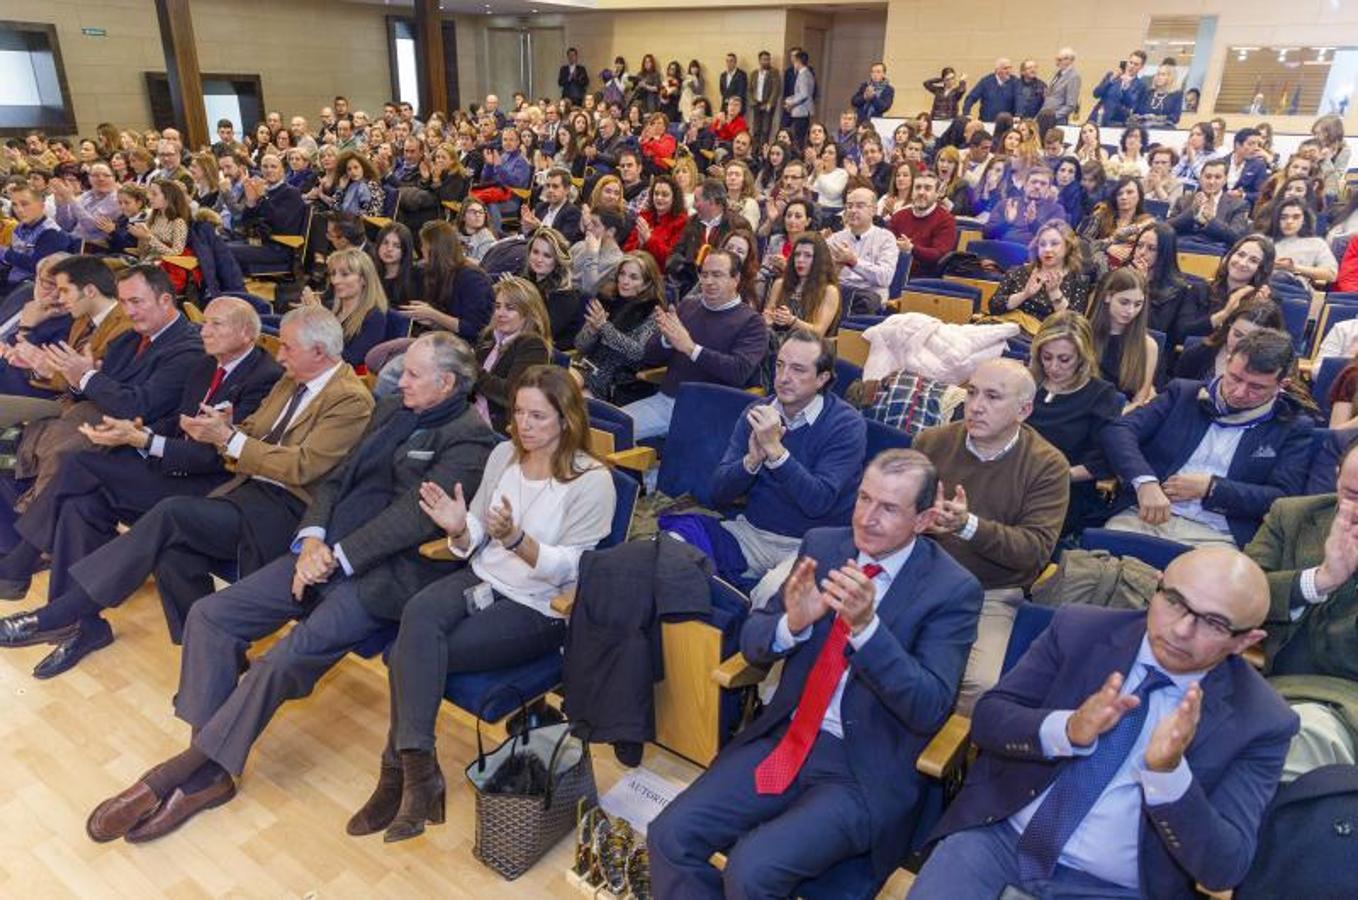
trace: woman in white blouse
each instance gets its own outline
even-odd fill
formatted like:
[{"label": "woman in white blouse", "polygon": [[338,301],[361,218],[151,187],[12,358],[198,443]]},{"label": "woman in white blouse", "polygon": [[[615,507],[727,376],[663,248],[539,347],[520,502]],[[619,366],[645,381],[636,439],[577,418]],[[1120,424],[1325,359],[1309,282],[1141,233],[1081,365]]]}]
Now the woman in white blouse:
[{"label": "woman in white blouse", "polygon": [[451,496],[435,483],[422,486],[421,508],[445,533],[453,556],[469,562],[465,567],[421,590],[407,603],[390,657],[391,727],[377,788],[367,804],[349,821],[350,834],[364,834],[385,828],[388,843],[422,834],[426,823],[444,821],[445,785],[435,754],[435,726],[448,673],[485,671],[521,664],[557,650],[564,641],[567,619],[550,608],[551,599],[575,586],[580,557],[609,533],[616,500],[611,473],[588,451],[588,422],[581,390],[563,367],[534,366],[519,379],[512,409],[511,439],[493,450],[469,507],[460,483]]},{"label": "woman in white blouse", "polygon": [[835,142],[827,142],[819,153],[814,176],[808,187],[816,194],[816,202],[824,217],[837,221],[844,208],[844,195],[848,180],[848,172],[843,168],[840,148]]}]

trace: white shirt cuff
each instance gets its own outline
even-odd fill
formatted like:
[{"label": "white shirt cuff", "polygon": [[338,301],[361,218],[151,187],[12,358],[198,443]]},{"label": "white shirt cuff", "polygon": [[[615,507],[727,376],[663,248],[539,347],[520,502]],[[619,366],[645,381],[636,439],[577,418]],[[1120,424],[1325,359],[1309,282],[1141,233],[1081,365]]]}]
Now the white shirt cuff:
[{"label": "white shirt cuff", "polygon": [[771,470],[781,467],[790,457],[790,452],[785,447],[783,452],[776,460],[766,459],[764,463],[765,467]]},{"label": "white shirt cuff", "polygon": [[97,370],[90,370],[83,374],[79,380],[77,386],[79,392],[83,393],[90,380],[92,379],[97,372]]},{"label": "white shirt cuff", "polygon": [[695,345],[693,350],[690,352],[689,356],[690,360],[696,362],[699,356],[703,349],[701,345]]},{"label": "white shirt cuff", "polygon": [[1091,755],[1097,746],[1097,740],[1092,745],[1076,747],[1070,740],[1067,731],[1068,721],[1075,711],[1071,710],[1058,710],[1048,714],[1039,727],[1039,739],[1044,755],[1049,758],[1059,758],[1077,756]]},{"label": "white shirt cuff", "polygon": [[299,530],[290,546],[290,551],[294,554],[299,554],[306,538],[314,538],[325,542],[326,534],[326,530],[319,526],[310,526]]},{"label": "white shirt cuff", "polygon": [[145,451],[150,457],[163,458],[166,444],[166,437],[158,435],[153,435],[150,443]]},{"label": "white shirt cuff", "polygon": [[248,437],[242,431],[236,430],[228,441],[225,451],[228,456],[234,459],[239,458],[242,453]]},{"label": "white shirt cuff", "polygon": [[965,526],[957,533],[962,540],[969,541],[975,536],[979,526],[979,518],[974,514],[969,514]]},{"label": "white shirt cuff", "polygon": [[1158,478],[1152,475],[1146,475],[1144,476],[1140,476],[1132,479],[1132,484],[1134,488],[1141,486],[1143,484],[1153,482],[1159,482]]},{"label": "white shirt cuff", "polygon": [[872,638],[878,628],[879,623],[879,619],[875,614],[873,618],[857,635],[851,634],[848,639],[849,644],[857,651]]},{"label": "white shirt cuff", "polygon": [[798,636],[792,633],[788,624],[788,618],[785,613],[779,620],[776,627],[772,648],[777,653],[785,652],[797,644],[810,638],[813,626],[808,626]]},{"label": "white shirt cuff", "polygon": [[757,475],[764,463],[756,463],[753,470],[748,464],[744,458],[742,460],[742,466],[748,475]]},{"label": "white shirt cuff", "polygon": [[354,572],[353,566],[349,563],[341,545],[337,543],[332,547],[332,552],[336,560],[346,576],[352,576]]},{"label": "white shirt cuff", "polygon": [[1140,772],[1140,779],[1146,804],[1150,806],[1164,805],[1176,802],[1183,797],[1191,785],[1192,774],[1185,759],[1181,759],[1177,767],[1169,772],[1162,773],[1142,768]]},{"label": "white shirt cuff", "polygon": [[1330,595],[1320,593],[1316,586],[1316,574],[1319,567],[1313,567],[1302,570],[1300,574],[1300,587],[1302,595],[1309,605],[1323,603]]},{"label": "white shirt cuff", "polygon": [[456,558],[461,559],[469,558],[481,542],[485,531],[478,518],[469,513],[466,519],[465,526],[467,530],[468,545],[466,550],[462,550],[457,547],[450,536],[447,541],[448,546]]}]

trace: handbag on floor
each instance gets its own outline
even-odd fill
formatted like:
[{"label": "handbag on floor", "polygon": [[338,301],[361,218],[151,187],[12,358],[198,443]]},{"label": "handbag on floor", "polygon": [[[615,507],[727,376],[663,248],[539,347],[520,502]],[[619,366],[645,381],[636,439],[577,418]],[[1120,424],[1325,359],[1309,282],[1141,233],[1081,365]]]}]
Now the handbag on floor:
[{"label": "handbag on floor", "polygon": [[[464,771],[476,795],[474,857],[510,881],[522,875],[574,827],[577,807],[582,798],[587,807],[597,804],[597,791],[588,744],[571,734],[571,725],[566,722],[524,729],[487,753],[483,750],[481,715],[477,717],[477,757]],[[494,689],[481,699],[483,711],[488,700],[500,691]],[[521,697],[521,721],[528,722],[527,708]]]}]

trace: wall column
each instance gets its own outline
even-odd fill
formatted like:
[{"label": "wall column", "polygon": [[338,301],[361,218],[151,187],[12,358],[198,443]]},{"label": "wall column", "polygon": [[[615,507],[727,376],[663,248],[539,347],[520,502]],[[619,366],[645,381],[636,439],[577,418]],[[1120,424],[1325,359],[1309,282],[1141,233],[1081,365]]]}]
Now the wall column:
[{"label": "wall column", "polygon": [[414,0],[414,13],[418,87],[420,103],[420,117],[426,119],[432,111],[448,109],[448,95],[445,71],[442,17],[438,0]]},{"label": "wall column", "polygon": [[209,133],[195,38],[190,9],[190,0],[156,0],[156,9],[176,125],[181,129],[186,147],[195,150],[210,144]]}]

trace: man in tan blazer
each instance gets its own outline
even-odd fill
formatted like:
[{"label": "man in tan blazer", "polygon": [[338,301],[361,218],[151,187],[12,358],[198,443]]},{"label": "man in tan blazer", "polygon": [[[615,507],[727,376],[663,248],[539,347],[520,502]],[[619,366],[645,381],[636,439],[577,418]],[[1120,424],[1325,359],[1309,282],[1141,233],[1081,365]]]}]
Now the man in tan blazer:
[{"label": "man in tan blazer", "polygon": [[170,497],[158,503],[127,532],[70,567],[72,588],[37,611],[0,618],[0,647],[52,643],[58,647],[35,669],[35,677],[48,678],[66,671],[91,652],[112,643],[112,630],[100,614],[104,608],[118,606],[154,572],[166,615],[181,622],[193,602],[212,591],[212,573],[245,576],[286,552],[314,487],[346,456],[366,427],[374,405],[371,393],[342,357],[343,333],[333,314],[321,307],[300,307],[282,318],[278,356],[285,373],[257,410],[238,427],[232,425],[231,410],[204,406],[198,416],[181,418],[181,428],[192,439],[217,446],[235,476],[207,497]]}]

